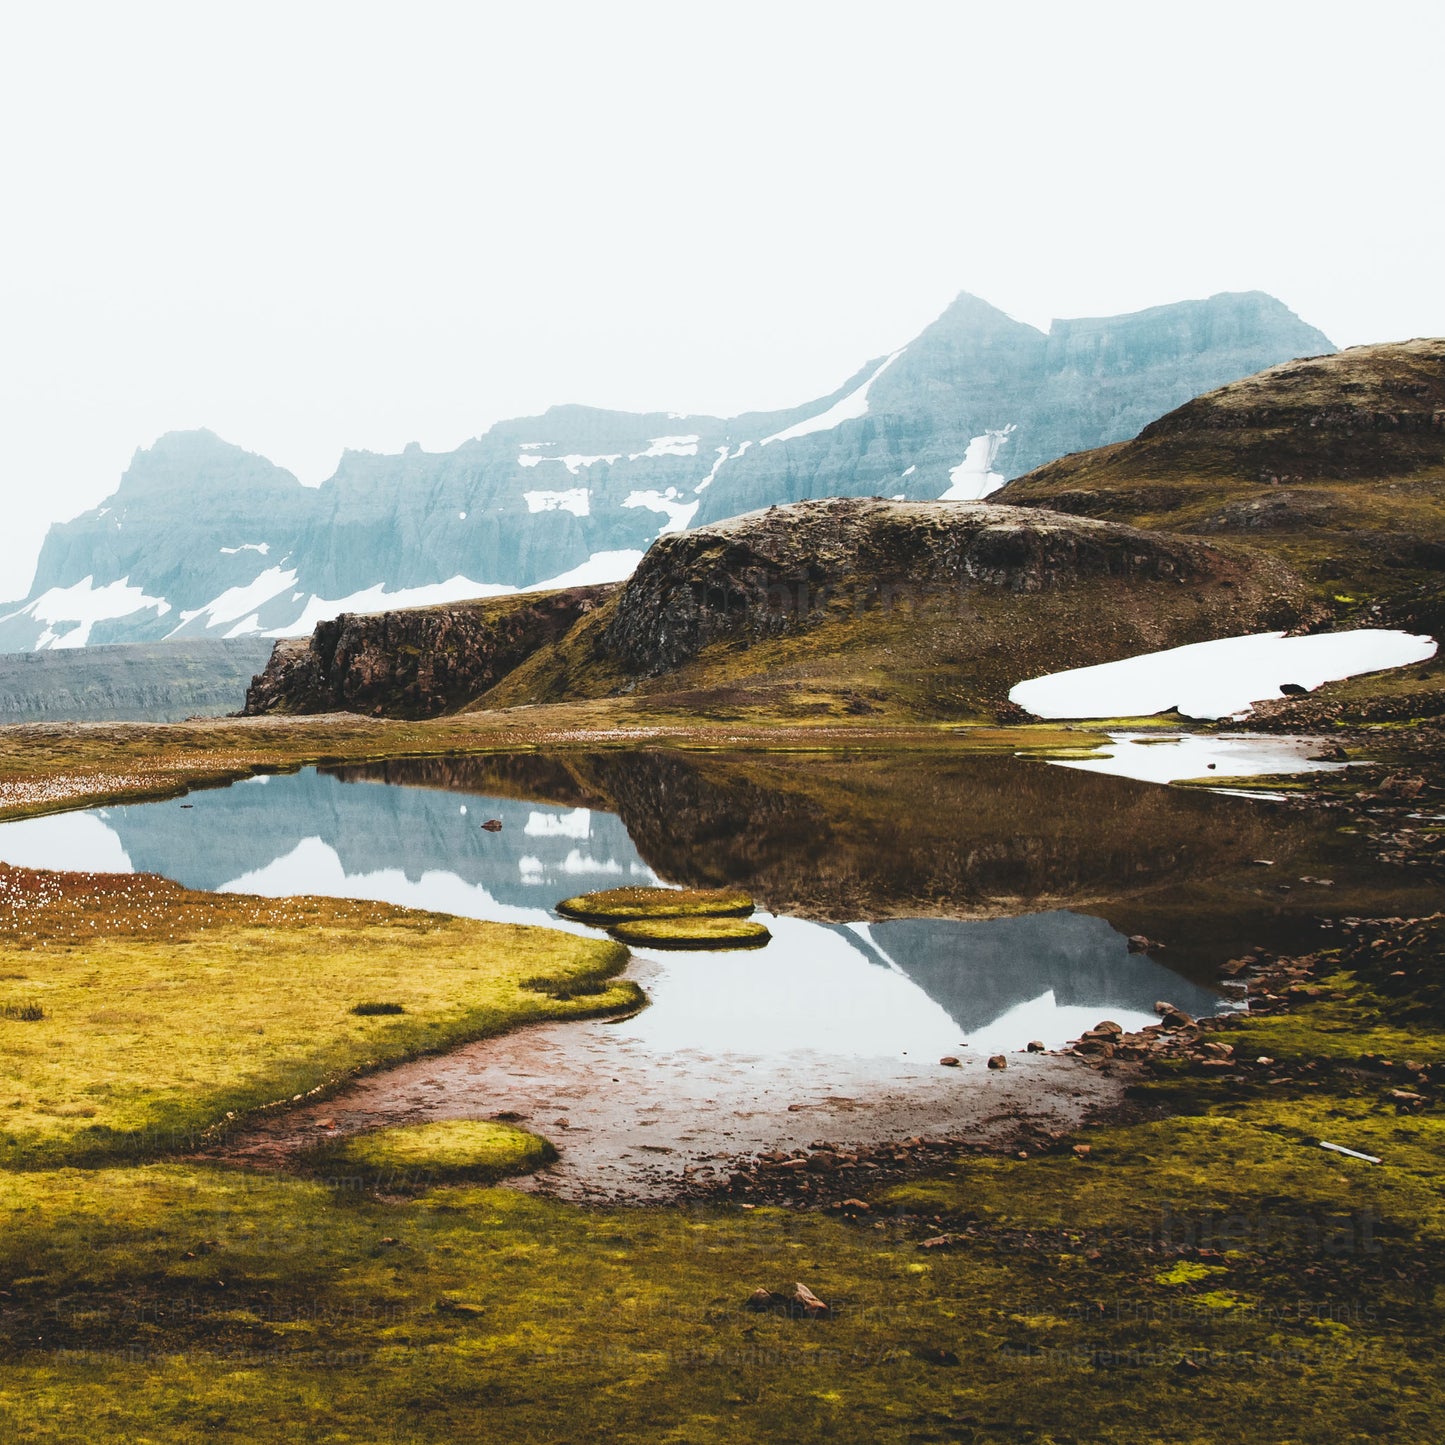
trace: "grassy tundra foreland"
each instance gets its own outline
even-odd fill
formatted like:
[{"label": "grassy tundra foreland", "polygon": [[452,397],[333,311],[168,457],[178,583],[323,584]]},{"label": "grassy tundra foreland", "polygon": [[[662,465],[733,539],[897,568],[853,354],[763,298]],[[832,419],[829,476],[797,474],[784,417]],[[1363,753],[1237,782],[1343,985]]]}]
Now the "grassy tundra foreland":
[{"label": "grassy tundra foreland", "polygon": [[[1013,1159],[965,1155],[928,1176],[836,1211],[710,1203],[646,1209],[580,1208],[477,1183],[543,1157],[529,1135],[387,1132],[291,1177],[199,1163],[186,1152],[240,1116],[369,1068],[525,1022],[631,1007],[616,945],[348,902],[199,895],[147,877],[104,878],[7,870],[0,874],[0,1098],[5,1158],[0,1177],[0,1430],[14,1440],[239,1441],[667,1440],[1030,1441],[1435,1441],[1445,1436],[1440,1340],[1445,1141],[1435,1099],[1445,1054],[1437,923],[1340,929],[1292,1008],[1223,1027],[1234,1063],[1164,1060],[1140,1077],[1141,1114]],[[484,727],[308,723],[57,733],[50,744],[0,739],[0,772],[17,813],[302,761],[489,746]],[[816,1320],[745,1308],[755,1287],[785,1292],[799,1279],[832,1307]],[[1379,1157],[1380,1165],[1318,1148],[1321,1138]]]}]

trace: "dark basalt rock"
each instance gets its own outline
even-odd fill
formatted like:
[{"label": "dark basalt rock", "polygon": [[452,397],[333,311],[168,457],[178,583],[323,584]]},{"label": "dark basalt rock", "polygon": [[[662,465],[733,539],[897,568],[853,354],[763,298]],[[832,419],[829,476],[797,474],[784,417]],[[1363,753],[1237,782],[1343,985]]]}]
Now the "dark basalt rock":
[{"label": "dark basalt rock", "polygon": [[658,539],[624,588],[601,638],[602,646],[633,675],[655,676],[677,667],[717,640],[750,641],[796,631],[829,617],[980,589],[1022,594],[1048,592],[1103,578],[1142,584],[1220,583],[1284,596],[1293,584],[1288,573],[1267,563],[1243,565],[1202,542],[1038,509],[955,502],[901,502],[878,499],[835,498],[768,509],[690,532]]},{"label": "dark basalt rock", "polygon": [[466,705],[540,648],[554,642],[616,589],[608,585],[369,615],[346,614],[318,625],[311,638],[278,641],[265,671],[254,679],[247,694],[244,715],[346,711],[415,718],[434,716]]}]

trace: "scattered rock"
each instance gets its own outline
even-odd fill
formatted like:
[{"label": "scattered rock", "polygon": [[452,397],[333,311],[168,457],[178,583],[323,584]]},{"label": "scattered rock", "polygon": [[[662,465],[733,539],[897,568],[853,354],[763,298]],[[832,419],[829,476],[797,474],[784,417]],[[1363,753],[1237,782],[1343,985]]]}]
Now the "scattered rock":
[{"label": "scattered rock", "polygon": [[1039,1040],[1033,1040],[1028,1042],[1026,1047],[1028,1053],[1041,1053],[1046,1052],[1045,1044]]},{"label": "scattered rock", "polygon": [[1127,945],[1129,953],[1145,953],[1164,949],[1166,945],[1156,940],[1152,940],[1141,934],[1129,936]]},{"label": "scattered rock", "polygon": [[960,1067],[960,1061],[957,1056],[945,1056],[939,1059],[940,1065],[948,1067]]},{"label": "scattered rock", "polygon": [[437,1300],[434,1307],[436,1312],[450,1315],[475,1317],[484,1315],[486,1311],[484,1306],[468,1302],[442,1298]]},{"label": "scattered rock", "polygon": [[490,832],[500,832],[503,828],[503,824],[501,820],[495,819],[489,819],[480,825],[483,830]]},{"label": "scattered rock", "polygon": [[1378,796],[1382,798],[1408,801],[1417,798],[1425,788],[1426,784],[1424,777],[1402,774],[1393,774],[1383,779],[1378,788]]},{"label": "scattered rock", "polygon": [[832,1313],[830,1307],[815,1294],[803,1282],[795,1282],[789,1301],[791,1312],[811,1319],[827,1317]]},{"label": "scattered rock", "polygon": [[941,1366],[954,1367],[960,1365],[960,1360],[957,1354],[950,1350],[934,1347],[918,1347],[915,1351],[916,1357],[928,1363]]},{"label": "scattered rock", "polygon": [[1426,1103],[1425,1097],[1415,1092],[1399,1089],[1389,1091],[1388,1098],[1402,1110],[1416,1110],[1422,1107]]},{"label": "scattered rock", "polygon": [[804,1158],[792,1158],[780,1161],[765,1160],[759,1167],[763,1173],[790,1173],[806,1170],[808,1166],[808,1160]]},{"label": "scattered rock", "polygon": [[1007,1068],[1007,1059],[1005,1055],[1001,1054],[996,1054],[988,1058],[987,1067],[992,1070],[1002,1070]]},{"label": "scattered rock", "polygon": [[1083,1159],[1089,1158],[1091,1151],[1091,1145],[1082,1143],[1076,1144],[1072,1147],[1072,1152],[1076,1158]]}]

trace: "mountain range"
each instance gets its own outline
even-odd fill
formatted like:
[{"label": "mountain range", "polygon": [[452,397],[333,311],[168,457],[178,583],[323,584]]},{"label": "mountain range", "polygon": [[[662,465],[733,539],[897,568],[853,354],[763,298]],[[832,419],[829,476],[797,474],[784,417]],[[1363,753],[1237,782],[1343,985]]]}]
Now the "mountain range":
[{"label": "mountain range", "polygon": [[917,338],[889,355],[872,359],[831,394],[792,409],[732,417],[618,412],[567,404],[535,417],[500,422],[450,453],[427,453],[414,443],[397,456],[346,451],[335,474],[318,488],[304,487],[291,473],[204,430],[168,433],[136,456],[106,503],[49,530],[28,597],[0,609],[0,652],[106,643],[305,634],[327,617],[625,578],[657,537],[773,505],[831,496],[974,501],[1057,457],[1123,440],[1192,397],[1292,358],[1333,352],[1332,342],[1269,295],[1225,293],[1112,318],[1055,321],[1046,334],[965,293]]}]

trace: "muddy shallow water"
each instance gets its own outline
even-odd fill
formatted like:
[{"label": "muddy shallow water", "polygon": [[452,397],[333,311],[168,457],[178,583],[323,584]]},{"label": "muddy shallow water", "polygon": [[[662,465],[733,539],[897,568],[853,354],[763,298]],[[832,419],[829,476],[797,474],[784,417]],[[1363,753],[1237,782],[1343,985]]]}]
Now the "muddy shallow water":
[{"label": "muddy shallow water", "polygon": [[[229,1139],[213,1156],[264,1168],[283,1166],[308,1150],[341,1135],[387,1125],[502,1114],[554,1142],[561,1156],[556,1163],[517,1184],[574,1199],[664,1200],[684,1189],[724,1182],[731,1161],[777,1148],[801,1148],[821,1138],[842,1146],[947,1134],[999,1145],[1014,1139],[1022,1125],[1062,1131],[1119,1099],[1119,1081],[1068,1058],[1020,1054],[1005,1071],[989,1070],[982,1051],[963,1051],[959,1068],[940,1067],[935,1056],[855,1055],[803,1047],[765,1057],[734,1050],[658,1049],[627,1022],[586,1021],[539,1025],[409,1064],[360,1081],[327,1101],[268,1118]],[[655,965],[639,960],[633,975],[650,992],[658,980]]]},{"label": "muddy shallow water", "polygon": [[[646,989],[650,1006],[630,1019],[543,1025],[364,1079],[324,1105],[268,1119],[227,1146],[228,1157],[275,1165],[328,1136],[389,1123],[510,1113],[557,1144],[563,1158],[534,1182],[569,1195],[659,1196],[685,1177],[702,1180],[737,1156],[824,1138],[847,1145],[941,1133],[1002,1142],[1023,1122],[1063,1129],[1117,1097],[1118,1081],[1070,1059],[1021,1053],[1031,1039],[1054,1049],[1105,1017],[1132,1029],[1153,1021],[1158,1000],[1204,1015],[1241,1004],[1213,980],[1241,928],[1303,927],[1290,887],[1260,873],[1320,849],[1320,829],[1266,802],[1208,795],[1002,756],[810,757],[614,754],[437,760],[265,778],[184,798],[0,825],[0,860],[32,866],[157,872],[197,889],[370,898],[467,916],[592,932],[551,910],[566,895],[629,881],[749,887],[775,937],[765,949],[748,953],[636,952],[630,972]],[[1194,894],[1201,900],[1187,927],[1154,921]],[[1134,930],[1168,945],[1131,951]],[[985,1068],[993,1052],[1009,1055],[1006,1071]]]}]

